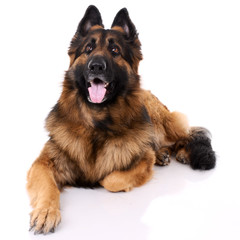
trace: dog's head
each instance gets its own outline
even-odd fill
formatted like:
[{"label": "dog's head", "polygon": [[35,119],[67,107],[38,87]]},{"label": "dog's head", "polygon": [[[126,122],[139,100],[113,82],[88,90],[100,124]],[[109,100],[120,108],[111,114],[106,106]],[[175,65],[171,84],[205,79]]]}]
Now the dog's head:
[{"label": "dog's head", "polygon": [[139,87],[138,65],[142,57],[138,35],[135,27],[128,15],[128,11],[124,8],[118,12],[113,22],[111,29],[108,30],[104,29],[100,13],[95,6],[89,6],[83,18],[80,22],[71,43],[69,50],[70,62],[70,66],[67,72],[66,78],[72,87],[77,88],[78,93],[87,104],[91,106],[105,106],[115,101],[118,96],[124,96],[135,89]]}]

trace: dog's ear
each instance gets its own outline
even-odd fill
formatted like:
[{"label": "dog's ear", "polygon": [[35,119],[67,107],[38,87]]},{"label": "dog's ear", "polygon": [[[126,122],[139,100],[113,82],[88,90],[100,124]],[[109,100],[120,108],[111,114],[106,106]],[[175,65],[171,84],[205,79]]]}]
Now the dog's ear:
[{"label": "dog's ear", "polygon": [[78,26],[77,30],[71,41],[68,53],[70,57],[70,67],[78,56],[77,50],[78,52],[78,48],[82,40],[82,38],[86,36],[91,28],[94,26],[97,26],[103,28],[102,20],[101,15],[99,11],[95,6],[91,5],[87,8],[87,9],[84,16],[80,22]]},{"label": "dog's ear", "polygon": [[80,22],[78,26],[77,33],[79,33],[82,37],[86,36],[88,32],[93,26],[98,25],[102,27],[104,27],[102,23],[102,20],[101,15],[99,11],[95,6],[91,5],[87,8],[87,9],[84,16]]},{"label": "dog's ear", "polygon": [[137,37],[137,32],[135,26],[132,22],[129,16],[129,14],[126,8],[124,8],[120,10],[115,17],[113,22],[112,24],[112,28],[116,27],[121,27],[123,30],[126,38],[130,40],[135,40]]}]

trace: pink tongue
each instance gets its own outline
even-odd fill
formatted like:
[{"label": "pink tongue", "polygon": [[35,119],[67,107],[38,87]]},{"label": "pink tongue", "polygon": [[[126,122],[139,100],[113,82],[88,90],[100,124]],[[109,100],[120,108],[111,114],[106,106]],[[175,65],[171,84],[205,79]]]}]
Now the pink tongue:
[{"label": "pink tongue", "polygon": [[106,90],[104,86],[105,84],[103,82],[99,83],[95,84],[97,83],[91,82],[91,87],[88,88],[89,94],[92,102],[95,103],[101,103],[103,101],[106,91]]}]

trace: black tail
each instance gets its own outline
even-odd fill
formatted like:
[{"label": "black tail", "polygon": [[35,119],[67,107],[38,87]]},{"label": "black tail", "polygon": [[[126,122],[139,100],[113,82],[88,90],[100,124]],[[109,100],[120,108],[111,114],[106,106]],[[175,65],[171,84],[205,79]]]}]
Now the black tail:
[{"label": "black tail", "polygon": [[196,128],[191,128],[190,137],[190,139],[186,142],[188,142],[185,147],[185,149],[189,154],[190,166],[194,169],[208,170],[214,168],[216,164],[216,157],[211,145],[211,136],[210,132],[206,129],[205,128],[195,127]]},{"label": "black tail", "polygon": [[216,164],[216,157],[211,145],[211,135],[209,131],[207,129],[198,127],[192,127],[190,130],[189,136],[187,138],[181,139],[177,141],[174,147],[174,151],[176,154],[176,160],[177,160],[182,163],[189,164],[194,169],[208,170],[214,168]]}]

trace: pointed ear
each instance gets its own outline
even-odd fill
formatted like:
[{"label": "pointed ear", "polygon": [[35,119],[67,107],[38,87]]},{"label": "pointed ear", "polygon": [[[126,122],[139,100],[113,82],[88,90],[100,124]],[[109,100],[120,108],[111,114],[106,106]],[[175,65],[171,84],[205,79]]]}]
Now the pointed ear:
[{"label": "pointed ear", "polygon": [[101,27],[104,27],[102,23],[101,15],[99,11],[95,6],[91,5],[87,8],[87,9],[84,16],[80,22],[78,26],[77,30],[71,41],[68,53],[70,57],[70,66],[72,65],[78,55],[77,50],[81,41],[82,41],[82,38],[85,37],[91,28],[92,27],[97,25]]},{"label": "pointed ear", "polygon": [[132,40],[136,39],[137,37],[137,33],[136,29],[129,16],[128,12],[126,8],[124,8],[119,11],[114,19],[113,23],[112,24],[112,28],[116,27],[117,26],[122,28],[127,39]]},{"label": "pointed ear", "polygon": [[99,11],[95,6],[91,5],[87,8],[87,9],[84,16],[80,22],[78,26],[77,33],[79,33],[82,37],[86,36],[91,27],[98,25],[104,27],[102,23],[102,20],[101,15]]}]

